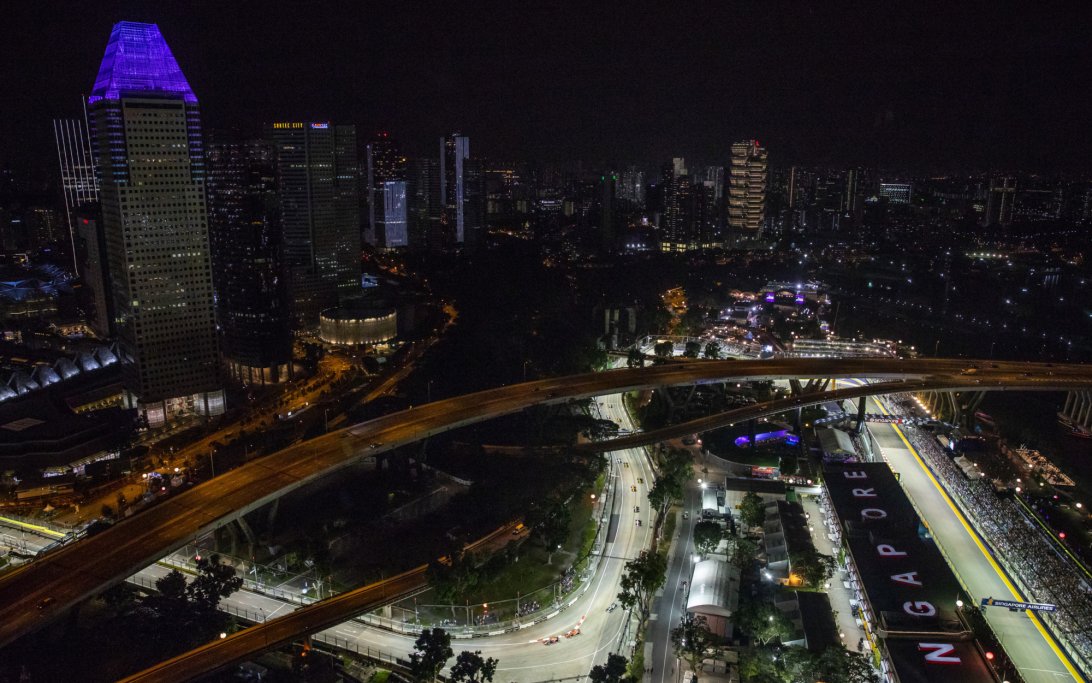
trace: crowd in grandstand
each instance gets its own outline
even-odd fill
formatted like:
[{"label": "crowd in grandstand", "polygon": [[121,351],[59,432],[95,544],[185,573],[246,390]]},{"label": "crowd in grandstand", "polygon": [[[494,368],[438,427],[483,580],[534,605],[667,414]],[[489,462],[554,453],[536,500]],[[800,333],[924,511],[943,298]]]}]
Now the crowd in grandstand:
[{"label": "crowd in grandstand", "polygon": [[533,601],[525,601],[520,604],[516,615],[520,617],[539,611],[541,608],[538,601],[531,600]]},{"label": "crowd in grandstand", "polygon": [[[1041,614],[1058,636],[1069,643],[1086,665],[1092,661],[1092,586],[1073,565],[1026,515],[1012,499],[998,496],[985,478],[967,478],[937,442],[931,432],[910,426],[903,431],[915,448],[945,482],[949,491],[954,493],[974,524],[996,551],[1006,568],[1026,591],[1028,600],[1058,605],[1055,612]],[[900,399],[897,404],[904,405],[910,401]]]}]

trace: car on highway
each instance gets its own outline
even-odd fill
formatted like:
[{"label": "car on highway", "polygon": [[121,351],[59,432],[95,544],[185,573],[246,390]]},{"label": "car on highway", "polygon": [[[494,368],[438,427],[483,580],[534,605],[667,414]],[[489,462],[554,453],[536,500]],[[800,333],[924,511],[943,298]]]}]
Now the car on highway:
[{"label": "car on highway", "polygon": [[631,485],[631,491],[636,493],[637,489],[636,485]]},{"label": "car on highway", "polygon": [[374,442],[369,445],[369,449],[373,449],[373,450],[378,448],[383,444],[380,442]]},{"label": "car on highway", "polygon": [[688,446],[696,444],[696,438],[692,436],[687,436],[682,439],[682,444]]},{"label": "car on highway", "polygon": [[642,521],[638,519],[639,520],[635,520],[635,526],[640,527],[642,526]]},{"label": "car on highway", "polygon": [[643,477],[639,477],[638,480],[639,485],[644,483]]},{"label": "car on highway", "polygon": [[37,603],[37,609],[40,611],[47,609],[50,606],[55,603],[55,597],[49,596],[44,598]]},{"label": "car on highway", "polygon": [[609,613],[613,612],[617,607],[617,602],[613,602],[607,607],[606,612]]},{"label": "car on highway", "polygon": [[689,519],[689,513],[685,511],[682,514],[682,519],[685,520]]},{"label": "car on highway", "polygon": [[640,506],[635,506],[634,511],[635,513],[639,513],[640,511]]}]

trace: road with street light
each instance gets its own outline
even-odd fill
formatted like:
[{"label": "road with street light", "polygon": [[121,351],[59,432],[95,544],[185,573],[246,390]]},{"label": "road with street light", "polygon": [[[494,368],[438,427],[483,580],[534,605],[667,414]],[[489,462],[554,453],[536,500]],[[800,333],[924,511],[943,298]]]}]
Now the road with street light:
[{"label": "road with street light", "polygon": [[[1092,369],[1086,366],[955,360],[841,359],[774,359],[762,361],[700,361],[555,378],[498,388],[427,404],[325,435],[255,460],[224,475],[169,498],[141,514],[0,577],[0,645],[59,617],[68,607],[228,521],[366,457],[446,431],[524,409],[529,406],[653,387],[721,381],[726,378],[783,379],[806,377],[862,377],[933,381],[949,388],[976,390],[1026,389],[1059,390],[1092,387]],[[973,375],[965,371],[973,362]]]}]

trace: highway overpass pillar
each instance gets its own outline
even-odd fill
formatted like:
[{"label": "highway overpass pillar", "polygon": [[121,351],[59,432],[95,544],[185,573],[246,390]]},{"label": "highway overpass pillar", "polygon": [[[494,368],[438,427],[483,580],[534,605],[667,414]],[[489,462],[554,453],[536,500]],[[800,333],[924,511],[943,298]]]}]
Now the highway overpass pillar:
[{"label": "highway overpass pillar", "polygon": [[864,428],[866,411],[866,397],[859,398],[857,417],[856,433],[861,434]]}]

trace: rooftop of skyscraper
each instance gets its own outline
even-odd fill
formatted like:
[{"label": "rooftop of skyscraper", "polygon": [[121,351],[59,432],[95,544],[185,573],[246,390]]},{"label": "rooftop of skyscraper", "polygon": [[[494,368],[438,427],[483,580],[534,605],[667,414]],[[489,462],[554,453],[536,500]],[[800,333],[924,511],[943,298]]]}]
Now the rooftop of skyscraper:
[{"label": "rooftop of skyscraper", "polygon": [[104,99],[118,99],[127,94],[181,97],[184,101],[196,103],[197,99],[157,25],[123,21],[114,25],[89,101],[91,103]]}]

